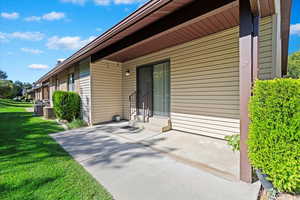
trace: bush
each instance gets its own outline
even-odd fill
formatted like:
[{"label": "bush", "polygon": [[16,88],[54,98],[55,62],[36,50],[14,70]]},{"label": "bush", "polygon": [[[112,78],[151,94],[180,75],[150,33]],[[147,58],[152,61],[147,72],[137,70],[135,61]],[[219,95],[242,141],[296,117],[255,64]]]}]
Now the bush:
[{"label": "bush", "polygon": [[69,122],[79,117],[80,115],[80,106],[81,102],[80,97],[77,93],[73,92],[59,91],[55,91],[53,94],[53,104],[55,113],[57,118],[69,121]]},{"label": "bush", "polygon": [[67,124],[68,129],[74,129],[82,127],[87,126],[87,124],[84,120],[78,119],[74,119],[72,122],[68,123]]},{"label": "bush", "polygon": [[249,133],[248,148],[250,160],[253,166],[269,176],[269,179],[278,190],[282,192],[299,192],[300,188],[300,79],[295,80],[291,79],[274,79],[276,80],[260,81],[256,81],[252,97],[250,103],[250,117],[251,121]]},{"label": "bush", "polygon": [[228,145],[231,146],[232,149],[235,153],[235,151],[239,151],[240,149],[240,134],[233,134],[235,135],[225,136],[225,140],[226,140]]}]

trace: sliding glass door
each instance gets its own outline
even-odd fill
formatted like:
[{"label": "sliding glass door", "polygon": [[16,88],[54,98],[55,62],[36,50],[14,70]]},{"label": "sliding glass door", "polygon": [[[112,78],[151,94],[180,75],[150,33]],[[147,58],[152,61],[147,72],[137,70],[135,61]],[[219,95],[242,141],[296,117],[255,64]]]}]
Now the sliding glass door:
[{"label": "sliding glass door", "polygon": [[154,115],[165,116],[169,116],[170,110],[170,66],[169,62],[163,62],[165,63],[161,63],[153,65],[153,113]]},{"label": "sliding glass door", "polygon": [[137,103],[138,113],[141,114],[143,113],[143,108],[145,104],[145,98],[147,95],[148,99],[147,102],[149,105],[150,112],[150,116],[154,115],[163,116],[169,116],[170,110],[170,66],[169,62],[161,62],[157,64],[151,64],[143,66],[137,68]]}]

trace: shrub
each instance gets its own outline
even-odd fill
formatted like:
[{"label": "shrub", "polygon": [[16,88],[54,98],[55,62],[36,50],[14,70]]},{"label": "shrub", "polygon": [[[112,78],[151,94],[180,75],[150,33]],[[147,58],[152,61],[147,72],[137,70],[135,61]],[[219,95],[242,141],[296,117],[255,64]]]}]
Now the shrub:
[{"label": "shrub", "polygon": [[235,153],[235,151],[239,151],[240,149],[240,134],[233,134],[235,135],[225,136],[225,140],[227,140],[227,144],[230,146],[231,146],[232,149]]},{"label": "shrub", "polygon": [[269,179],[278,190],[282,192],[299,192],[300,188],[300,79],[296,80],[290,79],[274,79],[276,80],[256,81],[252,97],[250,103],[250,117],[251,121],[249,133],[248,148],[250,161],[255,168],[260,169],[269,176]]},{"label": "shrub", "polygon": [[79,117],[80,115],[80,106],[81,102],[80,97],[77,93],[73,92],[59,91],[55,91],[53,94],[53,104],[55,113],[57,117],[57,118],[69,121],[69,122]]},{"label": "shrub", "polygon": [[74,129],[82,127],[87,126],[87,124],[84,120],[80,119],[74,119],[72,122],[68,123],[67,124],[68,129]]}]

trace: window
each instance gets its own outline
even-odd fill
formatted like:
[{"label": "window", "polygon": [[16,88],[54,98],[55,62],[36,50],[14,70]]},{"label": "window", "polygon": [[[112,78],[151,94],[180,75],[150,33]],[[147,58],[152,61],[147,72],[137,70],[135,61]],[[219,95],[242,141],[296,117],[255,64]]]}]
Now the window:
[{"label": "window", "polygon": [[69,74],[68,79],[68,91],[74,91],[75,90],[74,81],[74,73],[70,73],[72,74]]}]

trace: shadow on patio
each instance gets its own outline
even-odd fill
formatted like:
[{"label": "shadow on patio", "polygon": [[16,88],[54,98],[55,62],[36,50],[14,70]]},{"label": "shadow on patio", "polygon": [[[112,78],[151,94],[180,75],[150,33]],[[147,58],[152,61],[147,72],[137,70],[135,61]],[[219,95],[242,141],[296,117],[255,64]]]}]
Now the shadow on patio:
[{"label": "shadow on patio", "polygon": [[[55,139],[79,162],[84,162],[89,165],[101,164],[102,167],[113,168],[121,168],[128,163],[136,159],[148,157],[155,158],[160,158],[164,153],[158,151],[150,150],[144,145],[128,138],[128,136],[141,134],[142,135],[146,135],[145,130],[140,130],[136,132],[121,128],[125,126],[122,124],[114,124],[102,125],[91,128],[85,128],[77,130],[72,130],[50,135]],[[166,139],[165,138],[153,139],[149,139],[149,137],[157,135],[157,133],[149,133],[148,140],[154,145]],[[170,148],[165,151],[170,152],[177,150],[174,148]],[[120,136],[125,134],[125,137]]]}]

